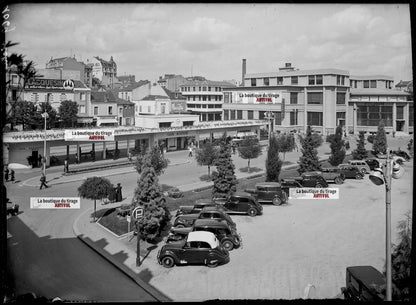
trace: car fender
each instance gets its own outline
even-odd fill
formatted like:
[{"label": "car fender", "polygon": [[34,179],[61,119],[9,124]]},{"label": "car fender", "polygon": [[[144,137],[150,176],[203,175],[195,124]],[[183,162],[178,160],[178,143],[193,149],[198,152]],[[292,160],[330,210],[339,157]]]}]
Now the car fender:
[{"label": "car fender", "polygon": [[174,259],[175,263],[175,264],[179,264],[180,262],[180,260],[176,253],[171,250],[167,250],[163,252],[164,253],[159,254],[158,259],[158,261],[160,261],[166,256],[170,256]]}]

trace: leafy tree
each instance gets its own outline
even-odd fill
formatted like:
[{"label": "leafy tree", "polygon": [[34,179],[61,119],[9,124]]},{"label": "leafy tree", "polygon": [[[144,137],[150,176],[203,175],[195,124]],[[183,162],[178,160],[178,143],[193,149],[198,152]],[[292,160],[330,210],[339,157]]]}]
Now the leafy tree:
[{"label": "leafy tree", "polygon": [[240,144],[238,147],[239,156],[243,159],[247,159],[248,161],[248,172],[250,172],[250,160],[256,158],[262,154],[262,151],[259,142],[260,141],[256,138],[246,138],[240,142]]},{"label": "leafy tree", "polygon": [[38,113],[37,112],[36,105],[31,102],[18,100],[15,104],[14,102],[14,111],[13,109],[14,116],[13,121],[13,125],[22,125],[22,129],[25,130],[30,129],[34,126],[32,125],[37,125],[34,114]]},{"label": "leafy tree", "polygon": [[386,154],[387,148],[387,140],[385,131],[384,126],[384,122],[385,121],[381,120],[378,126],[378,130],[376,135],[374,139],[373,148],[373,149],[376,154],[383,153],[381,154]]},{"label": "leafy tree", "polygon": [[87,199],[94,200],[94,222],[96,217],[96,200],[101,200],[108,197],[110,193],[114,188],[113,184],[106,178],[100,177],[89,177],[84,181],[78,189],[79,196]]},{"label": "leafy tree", "polygon": [[74,127],[75,123],[77,122],[78,106],[77,102],[68,100],[64,100],[66,101],[62,101],[58,109],[59,117],[63,125],[63,127]]},{"label": "leafy tree", "polygon": [[330,146],[331,150],[331,154],[329,158],[329,163],[334,166],[336,166],[342,163],[345,157],[346,151],[345,152],[344,140],[342,139],[343,135],[342,127],[338,126],[336,129],[335,136],[331,138]]},{"label": "leafy tree", "polygon": [[310,171],[320,170],[321,166],[319,160],[317,151],[315,147],[316,143],[316,139],[313,137],[310,126],[308,125],[305,138],[301,139],[302,148],[301,149],[302,155],[298,161],[299,167],[298,171],[300,175],[305,172]]},{"label": "leafy tree", "polygon": [[221,139],[221,143],[217,160],[216,159],[215,165],[217,169],[217,172],[213,173],[212,178],[214,182],[213,189],[212,193],[213,197],[217,197],[230,195],[236,191],[236,186],[238,182],[235,175],[235,167],[232,160],[231,155],[231,149],[230,144],[226,144],[226,137],[224,134]]},{"label": "leafy tree", "polygon": [[134,193],[132,203],[132,209],[141,205],[144,209],[144,213],[142,218],[136,222],[136,227],[143,240],[153,240],[159,235],[160,231],[166,224],[170,220],[171,216],[169,211],[167,208],[165,200],[162,196],[162,192],[160,188],[157,175],[152,163],[152,155],[150,151],[143,157],[140,172],[140,178],[138,179],[137,186]]},{"label": "leafy tree", "polygon": [[55,109],[53,108],[49,102],[44,102],[40,104],[40,108],[35,114],[33,118],[33,120],[37,126],[38,128],[43,129],[44,127],[44,119],[41,115],[46,111],[48,115],[47,122],[47,129],[52,129],[50,128],[56,127],[55,126],[57,119],[57,113]]},{"label": "leafy tree", "polygon": [[218,156],[219,151],[218,150],[212,143],[208,142],[202,146],[201,147],[201,148],[196,150],[195,157],[198,164],[198,165],[203,166],[207,166],[208,168],[208,176],[210,179],[210,167],[213,166]]},{"label": "leafy tree", "polygon": [[365,138],[364,131],[360,131],[359,134],[359,138],[357,141],[357,147],[352,153],[353,159],[360,160],[366,159],[368,155],[368,153],[365,147]]},{"label": "leafy tree", "polygon": [[[311,132],[311,143],[315,149],[322,145],[323,141],[323,139],[321,135],[315,132],[312,133],[312,129]],[[304,139],[304,137],[300,135],[300,138],[301,144]],[[327,140],[329,140],[328,138]]]},{"label": "leafy tree", "polygon": [[284,133],[280,135],[279,135],[277,139],[278,143],[279,152],[282,152],[283,154],[283,160],[285,160],[285,156],[286,152],[290,152],[294,150],[295,148],[295,141],[294,137],[292,133],[286,134],[288,133]]},{"label": "leafy tree", "polygon": [[277,182],[279,181],[279,177],[282,165],[283,162],[280,160],[279,155],[279,144],[275,136],[273,134],[270,138],[266,161],[266,182]]},{"label": "leafy tree", "polygon": [[169,164],[170,160],[165,158],[160,149],[157,145],[155,145],[149,150],[150,151],[146,154],[144,149],[141,149],[139,154],[137,156],[135,163],[135,167],[138,173],[141,174],[142,167],[146,158],[149,153],[150,155],[151,161],[153,169],[154,169],[157,176],[159,176],[164,173],[164,169],[167,168],[168,164]]},{"label": "leafy tree", "polygon": [[[32,61],[27,61],[24,59],[24,55],[13,53],[7,56],[7,49],[13,46],[17,45],[17,43],[12,43],[10,40],[2,44],[1,53],[6,55],[6,92],[7,102],[9,106],[4,112],[0,111],[6,115],[2,119],[3,124],[10,124],[11,131],[17,123],[16,108],[18,103],[21,99],[22,94],[27,85],[30,80],[40,76],[37,72]],[[13,82],[13,75],[17,75],[17,82]]]}]

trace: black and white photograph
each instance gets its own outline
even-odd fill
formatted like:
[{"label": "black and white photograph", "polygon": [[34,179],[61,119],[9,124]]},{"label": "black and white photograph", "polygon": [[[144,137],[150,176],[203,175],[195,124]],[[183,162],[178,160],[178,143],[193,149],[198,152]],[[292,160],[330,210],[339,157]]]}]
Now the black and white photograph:
[{"label": "black and white photograph", "polygon": [[329,3],[294,3],[131,3],[103,2],[11,3],[2,5],[1,166],[3,174],[1,197],[2,251],[1,298],[4,304],[49,302],[179,302],[281,300],[415,301],[415,267],[411,264],[413,223],[414,111],[411,27],[415,5],[409,2]]}]

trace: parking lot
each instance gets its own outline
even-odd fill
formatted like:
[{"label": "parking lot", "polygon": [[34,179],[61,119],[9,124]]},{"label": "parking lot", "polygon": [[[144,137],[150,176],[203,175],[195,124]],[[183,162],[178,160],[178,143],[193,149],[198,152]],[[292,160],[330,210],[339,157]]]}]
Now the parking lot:
[{"label": "parking lot", "polygon": [[[264,215],[255,217],[232,215],[243,240],[243,247],[230,252],[231,262],[213,269],[202,266],[178,266],[168,269],[157,264],[156,258],[158,249],[152,250],[143,266],[149,273],[149,282],[176,301],[199,301],[211,299],[294,299],[303,297],[305,287],[309,284],[316,286],[315,298],[331,298],[339,296],[341,287],[345,286],[345,267],[356,265],[372,265],[382,272],[385,259],[385,186],[374,186],[367,176],[362,180],[347,179],[343,185],[330,184],[330,187],[339,188],[340,200],[310,199],[291,199],[287,205],[278,206],[264,205]],[[395,244],[397,240],[397,222],[404,219],[404,213],[412,209],[413,161],[404,164],[406,172],[401,179],[392,181],[392,240]]]}]

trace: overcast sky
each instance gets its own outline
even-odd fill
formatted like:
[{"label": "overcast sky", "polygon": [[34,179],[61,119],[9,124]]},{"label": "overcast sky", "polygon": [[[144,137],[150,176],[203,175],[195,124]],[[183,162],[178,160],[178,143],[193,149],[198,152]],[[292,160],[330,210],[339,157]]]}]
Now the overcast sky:
[{"label": "overcast sky", "polygon": [[37,68],[45,68],[46,62],[53,58],[75,55],[78,60],[85,61],[95,55],[107,60],[113,57],[118,66],[118,75],[134,74],[137,80],[146,79],[154,81],[164,74],[200,75],[212,80],[241,80],[241,63],[243,58],[247,58],[247,73],[268,72],[275,71],[287,62],[300,69],[336,68],[348,70],[352,76],[381,74],[394,77],[396,83],[401,80],[410,80],[412,76],[410,14],[408,4],[170,4],[18,4],[10,7],[10,23],[14,30],[6,33],[6,39],[21,43],[8,51],[22,53],[37,64]]}]

